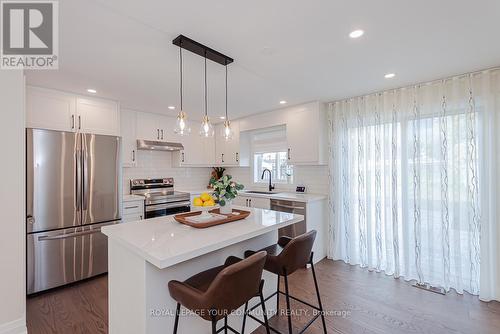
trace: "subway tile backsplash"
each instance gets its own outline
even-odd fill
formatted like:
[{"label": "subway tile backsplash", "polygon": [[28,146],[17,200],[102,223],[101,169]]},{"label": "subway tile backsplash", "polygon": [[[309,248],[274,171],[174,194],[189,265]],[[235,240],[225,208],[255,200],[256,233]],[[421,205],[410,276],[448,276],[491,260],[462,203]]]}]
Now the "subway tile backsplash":
[{"label": "subway tile backsplash", "polygon": [[180,168],[172,167],[172,153],[168,152],[152,151],[147,151],[139,150],[137,153],[137,167],[124,167],[122,175],[123,179],[123,190],[124,194],[130,194],[130,179],[141,178],[174,177],[175,181],[175,187],[180,190],[185,189],[204,189],[207,185],[209,181],[211,172],[211,168]]},{"label": "subway tile backsplash", "polygon": [[[208,185],[211,172],[211,168],[180,168],[172,167],[172,153],[168,152],[150,151],[145,151],[139,150],[137,153],[137,167],[123,168],[123,190],[124,194],[130,194],[130,179],[141,178],[172,177],[175,179],[175,187],[180,190],[203,189]],[[288,185],[277,184],[275,189],[285,191],[295,191],[296,184],[304,184],[307,188],[307,192],[311,193],[328,194],[328,170],[327,166],[294,166],[294,185]],[[244,184],[247,189],[252,189],[265,188],[267,184],[253,184],[251,172],[251,168],[247,167],[231,167],[226,169],[226,174],[231,174],[237,182]]]}]

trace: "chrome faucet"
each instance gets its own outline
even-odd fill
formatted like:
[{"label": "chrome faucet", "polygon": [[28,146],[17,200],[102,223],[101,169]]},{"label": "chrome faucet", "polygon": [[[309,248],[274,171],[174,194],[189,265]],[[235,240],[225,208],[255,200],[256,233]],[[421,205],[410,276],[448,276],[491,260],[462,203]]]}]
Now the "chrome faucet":
[{"label": "chrome faucet", "polygon": [[275,186],[273,185],[272,184],[272,173],[269,169],[265,168],[263,171],[261,178],[261,179],[265,179],[264,178],[266,171],[269,172],[269,189],[270,193],[274,188],[275,190]]}]

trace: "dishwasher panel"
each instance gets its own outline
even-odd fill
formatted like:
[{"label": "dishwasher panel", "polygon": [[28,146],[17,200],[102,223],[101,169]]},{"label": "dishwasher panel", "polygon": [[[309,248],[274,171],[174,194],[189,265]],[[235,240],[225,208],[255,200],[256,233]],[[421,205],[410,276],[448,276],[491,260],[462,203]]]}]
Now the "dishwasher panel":
[{"label": "dishwasher panel", "polygon": [[306,220],[306,204],[302,202],[298,202],[282,200],[271,199],[271,210],[290,213],[304,215],[304,220],[295,224],[290,225],[283,228],[279,229],[278,233],[279,237],[284,236],[292,237],[292,238],[300,235],[306,233],[307,229]]}]

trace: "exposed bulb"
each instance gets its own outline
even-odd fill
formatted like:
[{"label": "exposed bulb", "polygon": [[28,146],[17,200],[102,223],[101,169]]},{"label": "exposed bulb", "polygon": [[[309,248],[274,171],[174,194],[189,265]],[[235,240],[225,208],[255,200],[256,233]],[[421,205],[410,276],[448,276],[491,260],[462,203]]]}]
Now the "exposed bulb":
[{"label": "exposed bulb", "polygon": [[188,135],[191,131],[187,118],[187,114],[182,111],[178,113],[178,114],[176,122],[176,126],[174,130],[175,133],[182,136],[184,135]]},{"label": "exposed bulb", "polygon": [[212,137],[214,134],[214,129],[210,121],[208,116],[204,116],[200,129],[200,135],[204,137]]},{"label": "exposed bulb", "polygon": [[233,133],[230,125],[230,121],[229,120],[225,120],[224,123],[223,136],[226,141],[231,140],[232,138]]}]

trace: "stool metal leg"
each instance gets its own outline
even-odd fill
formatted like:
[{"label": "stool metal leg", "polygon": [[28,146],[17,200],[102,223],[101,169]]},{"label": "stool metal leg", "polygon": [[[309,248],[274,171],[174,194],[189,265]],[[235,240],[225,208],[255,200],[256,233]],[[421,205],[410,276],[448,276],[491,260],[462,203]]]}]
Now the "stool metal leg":
[{"label": "stool metal leg", "polygon": [[266,329],[266,333],[269,334],[270,334],[270,330],[268,320],[267,314],[264,297],[263,294],[263,290],[264,280],[261,281],[261,282],[259,295],[263,313],[264,321]]},{"label": "stool metal leg", "polygon": [[212,334],[217,334],[217,327],[216,312],[215,310],[211,310],[210,312],[211,316],[212,328]]},{"label": "stool metal leg", "polygon": [[227,329],[228,331],[227,317],[227,315],[224,319],[224,333],[226,334],[228,333]]},{"label": "stool metal leg", "polygon": [[288,330],[289,334],[292,334],[292,327],[291,312],[290,299],[289,294],[288,277],[285,269],[284,271],[285,291],[286,302],[287,308],[288,328]]},{"label": "stool metal leg", "polygon": [[180,303],[177,303],[176,312],[175,316],[174,329],[173,333],[176,334],[177,334],[178,329],[178,325],[180,313],[180,307],[181,307]]},{"label": "stool metal leg", "polygon": [[323,308],[322,304],[316,275],[313,260],[313,253],[311,253],[311,258],[310,262],[313,276],[316,292],[321,316],[324,332],[326,334],[327,332],[326,324],[325,319]]},{"label": "stool metal leg", "polygon": [[244,334],[246,322],[246,320],[248,309],[248,302],[246,302],[245,305],[243,321],[242,326],[241,334]]},{"label": "stool metal leg", "polygon": [[279,294],[280,288],[280,275],[277,275],[277,292],[278,290],[277,296],[276,313],[279,317],[279,308],[280,292]]}]

